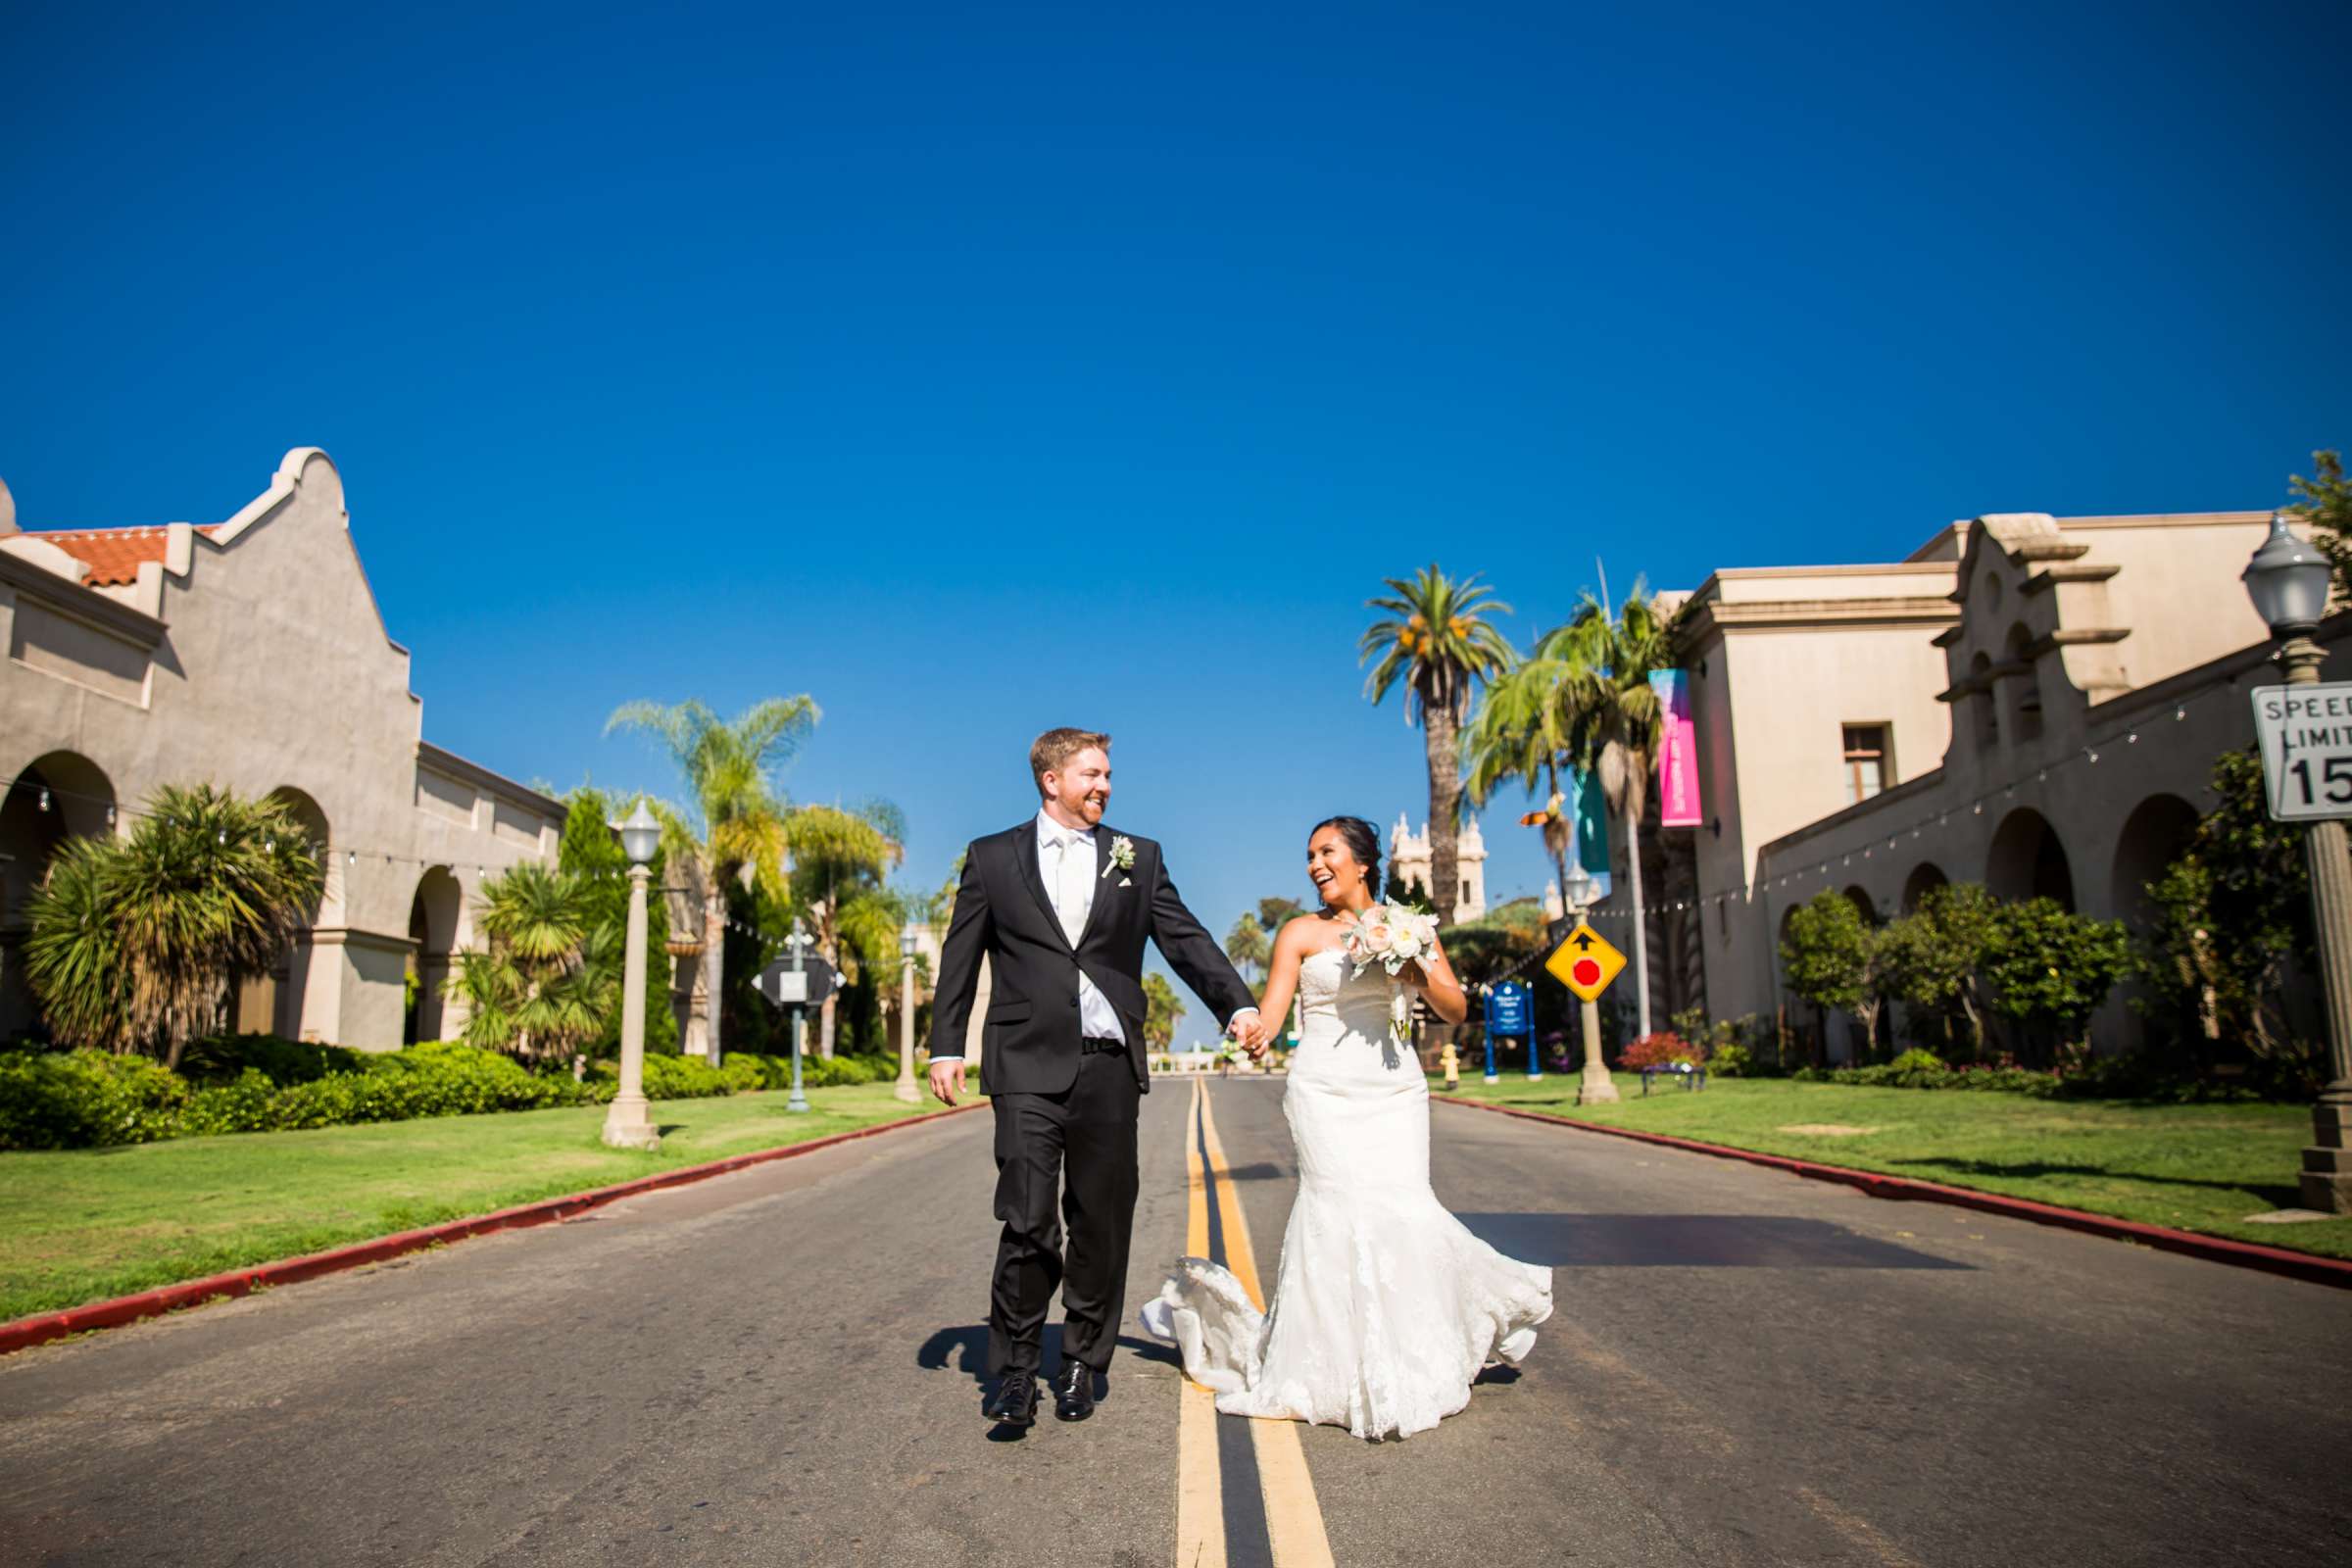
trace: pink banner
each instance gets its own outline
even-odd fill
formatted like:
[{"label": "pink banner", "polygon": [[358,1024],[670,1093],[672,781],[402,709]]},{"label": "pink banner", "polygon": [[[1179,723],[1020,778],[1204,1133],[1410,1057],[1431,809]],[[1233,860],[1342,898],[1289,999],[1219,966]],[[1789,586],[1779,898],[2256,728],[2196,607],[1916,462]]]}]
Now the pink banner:
[{"label": "pink banner", "polygon": [[1702,820],[1695,751],[1695,728],[1690,706],[1687,672],[1680,670],[1655,670],[1647,677],[1660,703],[1662,717],[1657,760],[1662,826],[1700,826]]}]

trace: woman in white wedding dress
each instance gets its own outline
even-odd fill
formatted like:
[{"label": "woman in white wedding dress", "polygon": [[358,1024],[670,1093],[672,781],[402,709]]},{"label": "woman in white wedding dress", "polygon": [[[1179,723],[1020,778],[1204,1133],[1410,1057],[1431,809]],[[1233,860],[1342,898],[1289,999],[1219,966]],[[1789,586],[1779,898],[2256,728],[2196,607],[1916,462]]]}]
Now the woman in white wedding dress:
[{"label": "woman in white wedding dress", "polygon": [[1408,1437],[1462,1409],[1483,1365],[1523,1358],[1551,1307],[1550,1270],[1504,1257],[1441,1206],[1429,1183],[1429,1089],[1414,1053],[1391,1035],[1392,1010],[1402,987],[1416,992],[1441,1018],[1458,1024],[1467,1001],[1441,951],[1393,979],[1376,963],[1360,974],[1339,949],[1358,916],[1376,903],[1378,840],[1368,822],[1342,816],[1318,825],[1310,839],[1307,867],[1325,907],[1286,923],[1275,942],[1261,1017],[1282,1019],[1296,991],[1302,1007],[1302,1036],[1290,1060],[1284,1102],[1300,1173],[1271,1300],[1261,1316],[1232,1274],[1208,1260],[1185,1257],[1144,1313],[1147,1328],[1180,1346],[1189,1376],[1216,1393],[1216,1408],[1228,1414],[1344,1425],[1357,1438]]}]

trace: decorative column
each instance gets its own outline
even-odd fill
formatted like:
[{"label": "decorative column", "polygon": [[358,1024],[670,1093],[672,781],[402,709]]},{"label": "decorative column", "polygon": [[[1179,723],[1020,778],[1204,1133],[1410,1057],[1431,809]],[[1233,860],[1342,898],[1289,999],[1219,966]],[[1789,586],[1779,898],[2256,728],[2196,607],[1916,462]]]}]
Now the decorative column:
[{"label": "decorative column", "polygon": [[630,891],[625,929],[625,950],[618,1091],[609,1109],[601,1139],[609,1146],[644,1150],[658,1149],[661,1141],[643,1086],[644,1025],[647,962],[649,862],[658,843],[659,825],[641,801],[628,822],[612,824],[620,831],[630,861]]}]

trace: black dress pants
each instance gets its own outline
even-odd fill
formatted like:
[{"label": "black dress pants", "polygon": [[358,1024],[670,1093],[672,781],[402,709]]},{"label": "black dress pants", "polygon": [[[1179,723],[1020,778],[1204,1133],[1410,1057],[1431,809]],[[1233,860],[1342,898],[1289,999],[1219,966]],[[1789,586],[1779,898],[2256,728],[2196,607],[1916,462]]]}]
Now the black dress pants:
[{"label": "black dress pants", "polygon": [[1059,1094],[1001,1094],[992,1098],[998,1181],[994,1209],[1003,1226],[992,1285],[989,1354],[992,1372],[1018,1366],[1040,1372],[1043,1326],[1056,1283],[1061,1285],[1064,1313],[1063,1359],[1106,1372],[1115,1345],[1126,1283],[1133,1213],[1139,1189],[1136,1127],[1141,1093],[1125,1051],[1084,1054],[1074,1085]]}]

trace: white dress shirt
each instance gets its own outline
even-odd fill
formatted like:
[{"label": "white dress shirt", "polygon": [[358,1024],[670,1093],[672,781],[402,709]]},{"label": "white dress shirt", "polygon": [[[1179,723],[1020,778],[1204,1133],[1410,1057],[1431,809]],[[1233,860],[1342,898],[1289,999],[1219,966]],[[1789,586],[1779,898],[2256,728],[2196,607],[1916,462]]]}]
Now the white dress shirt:
[{"label": "white dress shirt", "polygon": [[[1098,872],[1095,828],[1073,829],[1064,827],[1041,808],[1036,820],[1036,851],[1043,884],[1073,949],[1085,931],[1097,892]],[[1123,1025],[1108,1000],[1081,968],[1078,983],[1082,1037],[1126,1041]],[[933,1055],[932,1061],[962,1061],[960,1054]],[[1235,1019],[1258,1010],[1252,1006],[1236,1010]]]},{"label": "white dress shirt", "polygon": [[[1075,948],[1085,931],[1092,910],[1098,877],[1095,829],[1067,829],[1042,809],[1037,818],[1037,851],[1042,881],[1069,942]],[[1078,983],[1081,1033],[1084,1038],[1126,1041],[1122,1023],[1108,1000],[1081,968]]]}]

